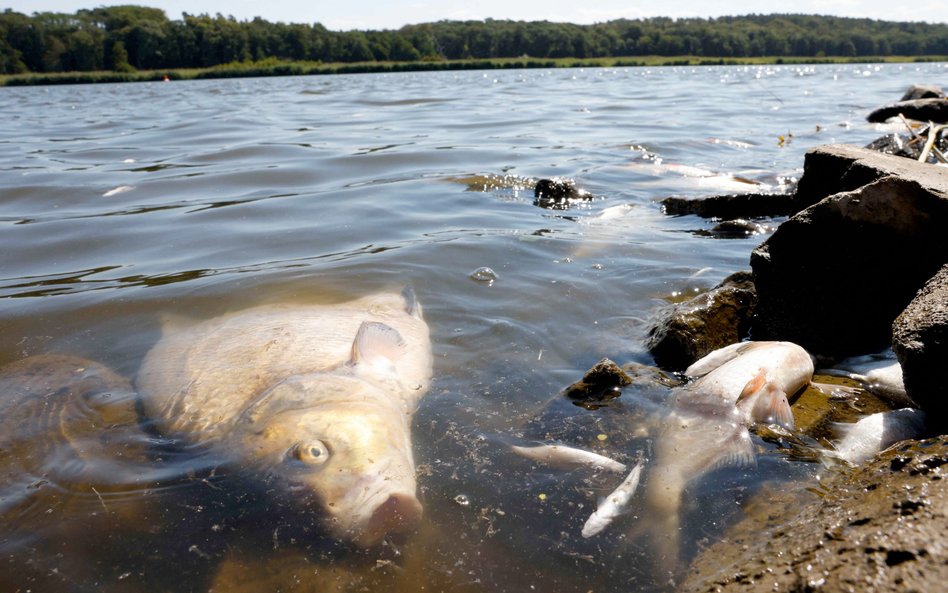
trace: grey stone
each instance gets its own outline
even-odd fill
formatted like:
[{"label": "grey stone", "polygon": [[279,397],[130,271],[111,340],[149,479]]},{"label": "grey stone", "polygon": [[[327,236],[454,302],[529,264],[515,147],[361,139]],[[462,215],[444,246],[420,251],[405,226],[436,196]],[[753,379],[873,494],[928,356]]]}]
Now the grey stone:
[{"label": "grey stone", "polygon": [[948,363],[948,264],[946,264],[927,282],[893,324],[893,348],[903,369],[903,375],[908,395],[929,413],[929,422],[948,429],[948,388],[945,381],[945,370]]},{"label": "grey stone", "polygon": [[804,172],[798,184],[794,198],[798,211],[836,193],[854,190],[886,176],[895,175],[916,181],[924,187],[935,189],[948,187],[948,168],[934,167],[908,159],[895,157],[865,148],[842,144],[817,146],[805,155]]},{"label": "grey stone", "polygon": [[[755,321],[751,333],[755,340],[776,339],[794,341],[817,355],[842,356],[877,351],[890,345],[892,320],[906,307],[920,286],[948,260],[948,246],[943,229],[948,219],[948,170],[877,153],[847,162],[830,151],[823,160],[832,167],[814,167],[809,154],[806,176],[824,179],[830,188],[870,180],[869,184],[856,190],[835,194],[789,218],[750,256],[758,298]],[[894,173],[872,182],[873,177],[885,174],[887,166]],[[864,151],[850,147],[857,154]]]}]

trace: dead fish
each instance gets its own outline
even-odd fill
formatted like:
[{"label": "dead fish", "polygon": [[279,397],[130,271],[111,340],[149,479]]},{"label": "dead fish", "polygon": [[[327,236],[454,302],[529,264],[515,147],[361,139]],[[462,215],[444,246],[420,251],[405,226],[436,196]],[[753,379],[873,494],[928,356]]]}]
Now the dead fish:
[{"label": "dead fish", "polygon": [[738,343],[713,351],[687,368],[685,374],[699,379],[684,388],[699,393],[704,397],[716,397],[735,404],[741,412],[745,424],[756,422],[774,423],[789,428],[793,428],[793,419],[788,402],[788,398],[807,385],[812,378],[814,370],[812,357],[801,347],[790,342],[776,342],[761,341]]},{"label": "dead fish", "polygon": [[847,377],[859,382],[869,391],[888,401],[893,407],[900,406],[911,406],[915,405],[906,392],[900,363],[895,358],[891,351],[887,353],[852,357],[839,362],[832,368],[819,371],[824,374]]},{"label": "dead fish", "polygon": [[617,473],[624,473],[627,469],[626,465],[608,457],[589,451],[561,445],[541,445],[532,447],[510,446],[513,452],[528,459],[562,469],[570,470],[580,468],[586,468],[601,469]]},{"label": "dead fish", "polygon": [[731,345],[712,352],[689,367],[685,374],[696,378],[693,382],[675,390],[671,402],[671,408],[653,445],[653,459],[644,494],[645,506],[650,522],[638,529],[651,532],[656,564],[673,570],[678,567],[680,509],[683,492],[689,483],[718,468],[754,466],[757,462],[747,425],[757,422],[775,423],[792,427],[793,420],[786,397],[806,385],[813,373],[812,359],[803,348],[788,342],[750,342]]},{"label": "dead fish", "polygon": [[860,464],[895,443],[903,440],[918,438],[925,431],[925,414],[920,410],[912,408],[903,408],[896,410],[876,413],[865,417],[854,423],[835,423],[835,427],[842,435],[842,439],[835,444],[837,455],[852,464]]},{"label": "dead fish", "polygon": [[303,500],[314,496],[321,504],[331,531],[339,538],[365,547],[379,543],[387,534],[412,529],[423,513],[417,497],[410,429],[411,417],[431,381],[432,357],[429,330],[413,292],[375,294],[349,302],[329,305],[266,305],[168,329],[145,358],[138,379],[146,414],[155,419],[162,431],[214,447],[236,463],[282,479],[287,492]]},{"label": "dead fish", "polygon": [[612,523],[614,519],[625,512],[639,485],[641,471],[644,464],[640,460],[622,483],[600,503],[595,512],[591,515],[582,528],[581,535],[586,539],[599,533]]}]

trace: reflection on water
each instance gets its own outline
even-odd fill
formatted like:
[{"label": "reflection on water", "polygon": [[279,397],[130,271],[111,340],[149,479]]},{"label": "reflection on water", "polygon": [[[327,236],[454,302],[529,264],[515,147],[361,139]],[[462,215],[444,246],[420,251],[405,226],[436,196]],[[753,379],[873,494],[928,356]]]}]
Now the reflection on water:
[{"label": "reflection on water", "polygon": [[[661,197],[780,185],[799,174],[807,147],[833,141],[865,144],[881,132],[862,121],[869,109],[890,101],[911,84],[943,77],[945,64],[735,67],[421,73],[2,89],[0,95],[0,139],[0,365],[0,589],[91,591],[587,591],[668,590],[668,571],[656,569],[649,542],[635,527],[649,520],[639,502],[598,537],[581,537],[583,522],[622,476],[546,467],[511,454],[508,445],[551,441],[594,450],[628,464],[653,455],[652,411],[662,411],[669,389],[643,381],[605,405],[584,409],[557,395],[600,358],[651,363],[641,346],[651,317],[677,295],[701,292],[741,268],[775,221],[747,221],[752,232],[731,232],[691,216],[664,217],[656,204]],[[133,382],[166,313],[204,319],[263,303],[336,302],[403,284],[415,287],[432,330],[436,378],[414,421],[415,458],[425,519],[417,532],[365,551],[337,543],[324,532],[316,510],[301,508],[247,468],[235,467],[199,446],[160,434],[134,403]],[[815,470],[804,455],[789,455],[765,435],[754,435],[758,466],[716,470],[687,488],[681,511],[681,558],[715,540],[762,481],[800,479]],[[568,177],[598,198],[560,213],[533,206],[534,179]],[[491,269],[493,282],[471,279],[478,269]]]}]

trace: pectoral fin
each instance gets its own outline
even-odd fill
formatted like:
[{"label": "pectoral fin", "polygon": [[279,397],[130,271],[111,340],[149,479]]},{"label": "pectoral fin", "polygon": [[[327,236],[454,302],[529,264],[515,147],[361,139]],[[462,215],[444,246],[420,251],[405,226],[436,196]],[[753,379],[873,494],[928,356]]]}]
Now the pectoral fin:
[{"label": "pectoral fin", "polygon": [[761,370],[757,377],[747,383],[737,401],[737,407],[742,410],[749,421],[759,423],[776,424],[793,430],[794,420],[786,393],[773,383],[765,382],[766,378],[765,371]]},{"label": "pectoral fin", "polygon": [[354,366],[366,363],[373,366],[381,362],[391,363],[400,359],[408,347],[399,332],[390,326],[383,323],[366,321],[361,324],[353,341],[350,362]]}]

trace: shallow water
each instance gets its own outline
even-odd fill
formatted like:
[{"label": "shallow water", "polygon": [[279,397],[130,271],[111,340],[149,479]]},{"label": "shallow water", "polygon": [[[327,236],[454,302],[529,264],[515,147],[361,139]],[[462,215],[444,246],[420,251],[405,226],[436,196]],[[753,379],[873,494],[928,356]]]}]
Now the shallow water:
[{"label": "shallow water", "polygon": [[[0,253],[0,364],[44,353],[67,353],[100,362],[132,381],[143,356],[159,337],[161,314],[206,317],[264,302],[327,302],[410,284],[423,304],[435,347],[435,383],[415,417],[416,458],[426,515],[418,534],[371,551],[348,551],[322,535],[317,517],[296,515],[237,468],[220,467],[211,453],[159,434],[148,424],[111,423],[105,431],[122,460],[92,457],[93,479],[62,469],[67,449],[26,470],[1,451],[0,589],[87,591],[309,590],[478,591],[661,589],[665,578],[649,566],[646,544],[631,536],[635,516],[590,541],[578,536],[584,520],[617,478],[539,468],[506,452],[510,440],[552,439],[592,447],[629,462],[648,445],[629,428],[627,413],[653,394],[631,390],[606,408],[588,412],[555,397],[601,357],[649,363],[642,344],[649,320],[668,302],[708,288],[733,271],[748,268],[748,254],[765,236],[721,240],[693,233],[714,226],[709,220],[663,216],[655,202],[665,196],[727,193],[748,186],[735,176],[772,189],[799,175],[807,148],[832,141],[865,144],[883,132],[864,120],[869,109],[897,99],[910,83],[942,82],[946,64],[666,68],[392,74],[0,89]],[[811,466],[764,453],[757,470],[724,470],[689,498],[685,553],[711,541],[761,479],[793,479]],[[566,211],[543,210],[532,204],[532,180],[553,176],[572,177],[598,199]],[[493,270],[493,281],[471,277],[482,266]],[[51,441],[38,424],[33,439]]]}]

